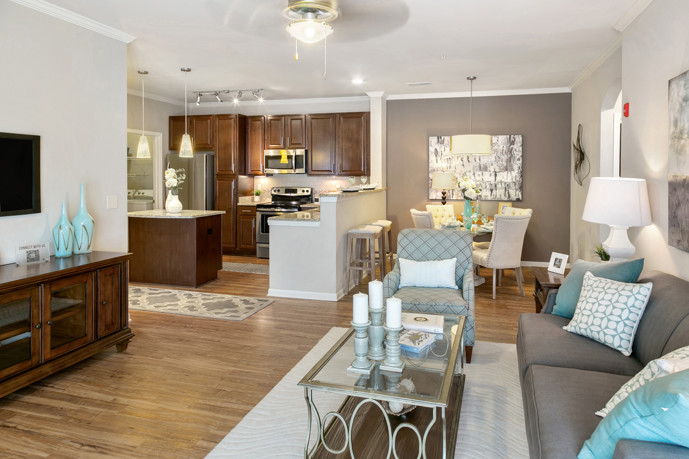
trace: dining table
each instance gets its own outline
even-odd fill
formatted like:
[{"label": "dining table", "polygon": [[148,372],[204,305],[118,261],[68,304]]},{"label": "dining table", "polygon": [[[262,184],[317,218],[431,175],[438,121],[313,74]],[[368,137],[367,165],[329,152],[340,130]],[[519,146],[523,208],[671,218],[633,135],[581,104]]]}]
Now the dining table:
[{"label": "dining table", "polygon": [[[458,230],[463,231],[471,235],[472,239],[482,235],[492,234],[494,228],[492,219],[483,224],[472,224],[470,229],[467,229],[462,222],[458,220],[450,221],[441,224],[441,229],[452,230]],[[475,287],[479,286],[485,283],[486,279],[476,272],[474,272],[474,283]],[[485,242],[489,244],[489,241]]]}]

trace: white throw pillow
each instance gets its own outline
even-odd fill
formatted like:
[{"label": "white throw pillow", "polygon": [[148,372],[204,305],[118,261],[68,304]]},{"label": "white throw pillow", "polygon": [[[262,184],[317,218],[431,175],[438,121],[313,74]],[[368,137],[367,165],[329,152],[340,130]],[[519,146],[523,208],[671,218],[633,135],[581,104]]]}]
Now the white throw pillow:
[{"label": "white throw pillow", "polygon": [[638,373],[617,391],[606,404],[604,408],[594,414],[604,418],[612,409],[628,397],[630,393],[655,379],[671,374],[689,369],[689,345],[671,352],[661,357],[650,362]]},{"label": "white throw pillow", "polygon": [[587,271],[584,277],[581,291],[572,320],[563,329],[595,340],[622,353],[627,356],[631,355],[633,340],[639,323],[649,299],[653,283],[626,283],[598,277]]},{"label": "white throw pillow", "polygon": [[406,287],[425,287],[458,289],[455,280],[455,272],[457,259],[453,258],[444,260],[430,261],[416,261],[407,259],[399,258],[400,268],[400,279],[399,288]]}]

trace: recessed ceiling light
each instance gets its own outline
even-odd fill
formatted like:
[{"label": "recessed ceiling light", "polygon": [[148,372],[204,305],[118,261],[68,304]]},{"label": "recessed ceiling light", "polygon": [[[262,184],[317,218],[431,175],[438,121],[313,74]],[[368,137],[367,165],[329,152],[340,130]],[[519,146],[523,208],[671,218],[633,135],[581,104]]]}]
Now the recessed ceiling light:
[{"label": "recessed ceiling light", "polygon": [[352,84],[356,85],[360,85],[364,83],[364,80],[361,78],[353,78],[351,81]]},{"label": "recessed ceiling light", "polygon": [[431,82],[408,82],[407,85],[410,86],[427,86],[431,85]]}]

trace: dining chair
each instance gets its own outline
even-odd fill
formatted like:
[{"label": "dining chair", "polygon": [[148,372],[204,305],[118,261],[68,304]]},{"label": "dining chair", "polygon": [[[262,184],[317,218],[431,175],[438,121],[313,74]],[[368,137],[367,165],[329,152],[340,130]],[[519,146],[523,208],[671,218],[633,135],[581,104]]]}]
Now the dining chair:
[{"label": "dining chair", "polygon": [[508,206],[504,206],[501,213],[503,215],[531,215],[533,211],[532,209],[528,208],[517,208]]},{"label": "dining chair", "polygon": [[440,229],[443,224],[449,221],[454,221],[455,217],[454,206],[450,204],[446,205],[432,205],[428,204],[430,205],[426,205],[426,210],[431,212],[433,220],[433,227],[436,229]]},{"label": "dining chair", "polygon": [[419,211],[415,209],[409,209],[414,223],[414,228],[423,228],[432,229],[434,228],[433,219],[431,212],[425,211]]},{"label": "dining chair", "polygon": [[493,269],[493,283],[492,298],[496,299],[496,282],[503,269],[514,269],[521,296],[524,296],[523,285],[523,277],[521,267],[521,256],[525,234],[532,214],[520,215],[505,215],[499,214],[495,216],[492,238],[487,247],[476,244],[473,248],[472,259],[476,268],[481,266]]}]

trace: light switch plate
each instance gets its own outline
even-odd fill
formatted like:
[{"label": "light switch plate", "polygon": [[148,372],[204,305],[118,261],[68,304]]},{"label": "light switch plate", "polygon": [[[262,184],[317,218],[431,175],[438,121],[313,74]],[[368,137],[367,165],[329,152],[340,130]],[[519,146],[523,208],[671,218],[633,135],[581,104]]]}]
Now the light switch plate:
[{"label": "light switch plate", "polygon": [[114,209],[118,207],[118,204],[117,195],[107,195],[106,200],[106,208],[109,209]]}]

